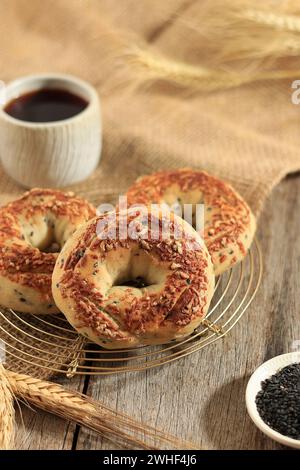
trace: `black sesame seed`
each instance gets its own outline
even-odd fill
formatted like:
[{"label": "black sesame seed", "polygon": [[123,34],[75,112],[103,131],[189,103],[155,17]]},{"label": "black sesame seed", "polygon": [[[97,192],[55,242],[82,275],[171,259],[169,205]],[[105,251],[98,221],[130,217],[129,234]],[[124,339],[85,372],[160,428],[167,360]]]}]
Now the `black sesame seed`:
[{"label": "black sesame seed", "polygon": [[84,256],[85,252],[85,250],[78,250],[76,254],[77,257],[80,258]]},{"label": "black sesame seed", "polygon": [[24,303],[25,301],[26,303],[26,299],[24,297],[20,297],[20,299],[19,300]]},{"label": "black sesame seed", "polygon": [[258,411],[262,419],[273,429],[282,434],[300,441],[300,363],[296,363],[285,367],[261,384],[261,388],[256,397],[256,403]]}]

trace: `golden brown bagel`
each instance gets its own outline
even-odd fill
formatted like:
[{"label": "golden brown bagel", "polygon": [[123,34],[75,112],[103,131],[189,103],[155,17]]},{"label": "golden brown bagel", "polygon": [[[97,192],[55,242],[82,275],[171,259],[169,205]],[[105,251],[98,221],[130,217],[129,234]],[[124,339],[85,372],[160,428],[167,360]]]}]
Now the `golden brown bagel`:
[{"label": "golden brown bagel", "polygon": [[58,253],[49,251],[58,251],[73,232],[84,222],[95,216],[96,210],[86,201],[76,197],[71,193],[64,193],[58,190],[42,189],[34,189],[24,194],[21,198],[10,203],[4,207],[0,208],[0,305],[23,312],[28,312],[36,314],[57,313],[58,310],[54,303],[51,290],[51,280],[53,270]]},{"label": "golden brown bagel", "polygon": [[129,188],[127,195],[129,207],[134,204],[166,204],[170,207],[178,205],[192,204],[195,209],[196,204],[204,204],[204,230],[201,234],[209,251],[214,267],[215,275],[219,275],[244,258],[252,242],[256,227],[255,218],[246,202],[229,184],[203,171],[188,169],[181,169],[177,170],[161,172],[141,177]]},{"label": "golden brown bagel", "polygon": [[[214,275],[210,257],[201,238],[191,226],[169,211],[162,212],[130,211],[111,212],[93,219],[77,230],[64,247],[57,260],[53,274],[52,290],[56,304],[76,330],[98,344],[108,349],[135,347],[144,344],[153,344],[162,343],[188,335],[197,327],[207,312],[214,288]],[[121,236],[120,227],[125,227],[126,234]],[[136,228],[136,235],[132,236],[132,227]],[[151,229],[158,227],[155,235]]]}]

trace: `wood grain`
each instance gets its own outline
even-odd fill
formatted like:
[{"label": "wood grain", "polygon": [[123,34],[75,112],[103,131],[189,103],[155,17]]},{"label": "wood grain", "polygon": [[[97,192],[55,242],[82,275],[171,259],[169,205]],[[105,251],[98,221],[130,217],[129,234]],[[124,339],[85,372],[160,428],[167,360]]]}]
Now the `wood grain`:
[{"label": "wood grain", "polygon": [[[260,219],[258,237],[264,254],[264,277],[257,296],[242,319],[228,337],[193,355],[161,368],[139,373],[130,373],[107,377],[90,378],[87,388],[88,394],[137,418],[181,437],[193,440],[199,448],[220,449],[277,449],[282,447],[263,435],[252,423],[246,413],[244,395],[248,378],[257,366],[272,356],[293,350],[295,341],[300,340],[300,322],[299,307],[297,302],[300,290],[299,281],[300,242],[299,225],[300,201],[300,176],[292,176],[283,181],[273,192]],[[24,449],[67,449],[73,447],[79,449],[113,449],[112,445],[85,429],[75,432],[75,428],[62,420],[42,412],[34,414],[27,409],[24,413],[25,428],[18,427],[16,447]],[[83,390],[83,380],[73,379],[68,386],[77,390]]]},{"label": "wood grain", "polygon": [[[20,403],[20,410],[16,412],[16,433],[15,448],[21,450],[49,450],[53,449],[64,450],[72,449],[74,436],[76,433],[76,426],[69,422],[42,411],[35,408],[31,408]],[[77,377],[70,380],[64,378],[56,379],[61,385],[76,391],[82,391],[84,387],[84,377]]]}]

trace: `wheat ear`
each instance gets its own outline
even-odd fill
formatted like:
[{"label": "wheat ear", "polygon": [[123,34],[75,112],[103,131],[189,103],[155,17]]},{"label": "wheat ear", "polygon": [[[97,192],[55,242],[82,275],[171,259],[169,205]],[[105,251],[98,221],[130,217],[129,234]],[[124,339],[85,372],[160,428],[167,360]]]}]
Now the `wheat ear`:
[{"label": "wheat ear", "polygon": [[139,422],[124,414],[116,411],[82,394],[70,391],[66,389],[62,386],[54,383],[41,380],[22,374],[7,371],[10,385],[15,395],[20,398],[39,408],[69,420],[86,427],[94,431],[118,445],[132,448],[143,449],[167,449],[173,448],[196,449],[195,445],[177,438],[144,424]]},{"label": "wheat ear", "polygon": [[13,406],[14,399],[12,391],[6,371],[0,363],[0,450],[8,450],[14,448],[14,425],[15,417],[14,404]]},{"label": "wheat ear", "polygon": [[265,71],[248,74],[237,72],[229,72],[221,70],[216,70],[204,67],[187,64],[166,58],[159,54],[145,49],[138,48],[134,48],[126,53],[124,58],[130,66],[135,67],[141,78],[145,82],[148,80],[157,80],[161,79],[173,82],[184,87],[193,87],[201,91],[211,91],[235,87],[256,81],[262,81],[269,80],[271,81],[299,77],[300,70],[283,70]]},{"label": "wheat ear", "polygon": [[258,24],[264,25],[275,28],[278,30],[294,32],[300,33],[300,20],[299,16],[293,15],[286,15],[263,11],[257,10],[253,10],[249,9],[241,12],[240,17],[245,18]]}]

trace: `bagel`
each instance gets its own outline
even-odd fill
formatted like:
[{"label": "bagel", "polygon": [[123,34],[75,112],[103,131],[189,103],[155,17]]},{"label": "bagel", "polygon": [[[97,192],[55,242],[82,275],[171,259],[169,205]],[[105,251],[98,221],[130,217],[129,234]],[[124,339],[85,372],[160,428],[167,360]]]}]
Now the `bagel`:
[{"label": "bagel", "polygon": [[[52,291],[56,303],[73,327],[92,341],[108,349],[130,348],[142,345],[158,344],[181,338],[191,333],[199,324],[207,312],[214,288],[214,274],[209,254],[201,238],[191,226],[169,211],[124,210],[102,214],[79,228],[68,241],[59,255],[53,273]],[[153,227],[159,227],[153,237]],[[131,232],[134,225],[136,231],[133,236]],[[125,229],[125,235],[120,229]]]},{"label": "bagel", "polygon": [[211,257],[214,267],[215,275],[221,274],[245,257],[254,237],[256,226],[256,220],[249,207],[240,195],[227,183],[203,171],[188,169],[181,169],[172,171],[160,172],[139,178],[129,189],[127,193],[127,202],[129,207],[133,205],[166,204],[170,207],[180,206],[181,211],[183,204],[193,204],[193,213],[197,204],[204,204],[204,228],[201,232]]},{"label": "bagel", "polygon": [[71,193],[64,193],[58,190],[42,189],[32,189],[20,198],[10,203],[4,207],[0,208],[0,304],[5,307],[14,309],[18,311],[38,314],[59,312],[52,297],[51,284],[52,274],[57,256],[57,252],[78,226],[96,215],[96,210],[86,201],[76,197]]}]

